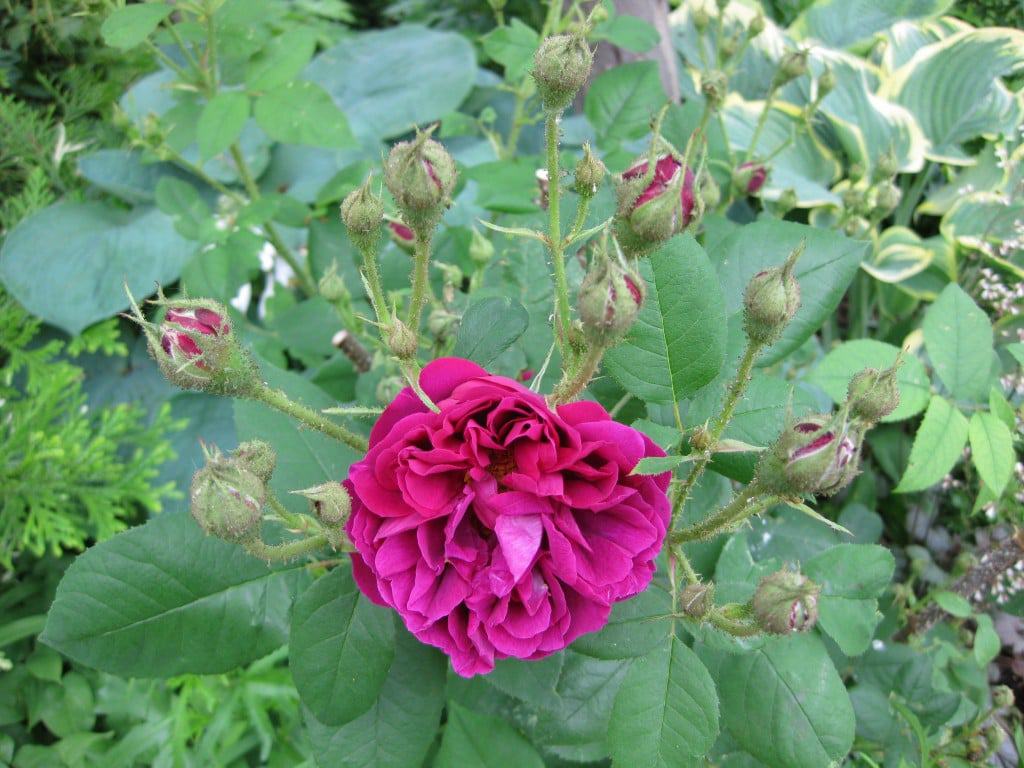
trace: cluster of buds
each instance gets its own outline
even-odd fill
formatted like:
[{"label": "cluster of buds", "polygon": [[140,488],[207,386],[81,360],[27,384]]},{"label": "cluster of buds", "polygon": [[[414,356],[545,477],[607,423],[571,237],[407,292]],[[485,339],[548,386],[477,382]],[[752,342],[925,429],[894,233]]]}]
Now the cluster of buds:
[{"label": "cluster of buds", "polygon": [[672,148],[666,145],[668,151],[657,156],[653,163],[647,158],[641,158],[614,180],[618,201],[614,224],[616,236],[625,253],[635,257],[645,255],[676,234],[685,230],[700,213],[700,202],[695,193],[695,176],[692,170],[684,165],[683,158]]},{"label": "cluster of buds", "polygon": [[594,254],[593,262],[581,285],[578,298],[578,310],[586,341],[595,346],[605,348],[622,339],[634,323],[644,300],[644,280],[638,274],[628,271],[601,251]]},{"label": "cluster of buds", "polygon": [[758,272],[749,282],[744,294],[744,328],[748,338],[753,343],[764,345],[774,343],[780,336],[800,307],[800,287],[793,273],[796,262],[803,250],[803,244],[793,250],[783,265]]},{"label": "cluster of buds", "polygon": [[196,521],[207,534],[231,542],[242,543],[257,539],[267,492],[267,484],[274,469],[276,457],[271,447],[262,441],[253,441],[240,445],[230,456],[225,456],[216,449],[204,446],[205,464],[193,477],[190,492],[190,510]]},{"label": "cluster of buds", "polygon": [[787,634],[809,630],[815,626],[818,616],[818,598],[822,588],[797,571],[783,569],[767,576],[759,583],[752,600],[753,612],[759,626],[766,632],[774,634]]},{"label": "cluster of buds", "polygon": [[569,106],[576,94],[588,79],[593,63],[594,55],[583,34],[578,32],[551,36],[544,39],[535,54],[531,73],[534,80],[544,108],[548,112],[559,113]]},{"label": "cluster of buds", "polygon": [[457,174],[454,160],[440,143],[431,138],[432,128],[425,131],[419,131],[413,140],[399,143],[392,148],[385,164],[385,183],[409,228],[423,235],[433,229],[451,203],[451,196],[455,187]]},{"label": "cluster of buds", "polygon": [[226,307],[210,300],[177,299],[168,302],[161,293],[151,303],[167,307],[163,321],[157,325],[146,320],[134,299],[129,295],[132,319],[140,325],[146,337],[149,351],[168,380],[181,388],[231,396],[248,396],[261,384],[254,361],[235,338]]},{"label": "cluster of buds", "polygon": [[814,415],[795,420],[788,424],[774,445],[763,454],[758,464],[755,482],[765,491],[785,496],[820,495],[833,495],[850,483],[859,471],[860,453],[865,429],[848,419],[844,408],[833,415]]}]

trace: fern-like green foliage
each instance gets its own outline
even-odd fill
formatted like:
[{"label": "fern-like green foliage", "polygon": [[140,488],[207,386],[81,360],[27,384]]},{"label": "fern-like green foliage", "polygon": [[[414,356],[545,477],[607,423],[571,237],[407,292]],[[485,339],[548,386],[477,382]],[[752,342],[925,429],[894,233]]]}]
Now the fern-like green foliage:
[{"label": "fern-like green foliage", "polygon": [[92,410],[82,389],[82,370],[59,355],[86,352],[126,355],[126,349],[117,336],[116,320],[107,321],[66,345],[58,339],[36,344],[40,323],[8,296],[0,291],[0,566],[11,568],[14,556],[23,551],[37,556],[82,548],[91,540],[103,539],[125,528],[128,522],[143,512],[159,512],[162,500],[176,493],[173,484],[153,485],[162,464],[174,456],[166,435],[179,427],[166,403],[149,422],[145,411],[128,403]]}]

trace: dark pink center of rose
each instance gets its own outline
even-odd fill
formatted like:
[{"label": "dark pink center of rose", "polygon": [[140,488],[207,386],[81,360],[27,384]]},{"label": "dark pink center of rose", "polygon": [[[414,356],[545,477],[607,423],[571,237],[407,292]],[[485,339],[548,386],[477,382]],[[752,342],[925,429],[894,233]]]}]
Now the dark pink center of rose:
[{"label": "dark pink center of rose", "polygon": [[[656,161],[654,174],[651,182],[641,193],[634,202],[632,210],[635,210],[649,201],[662,195],[675,180],[682,167],[681,163],[671,155],[664,155]],[[685,168],[685,175],[681,189],[681,201],[684,225],[688,223],[694,206],[694,188],[695,178],[691,169]],[[648,161],[643,161],[626,170],[623,174],[623,178],[630,179],[643,177],[648,171],[649,165]]]},{"label": "dark pink center of rose", "polygon": [[[201,357],[202,352],[194,340],[185,333],[169,328],[164,328],[161,338],[161,346],[165,353],[173,359],[183,356],[190,359]],[[205,367],[204,363],[200,360],[195,363],[200,368]]]}]

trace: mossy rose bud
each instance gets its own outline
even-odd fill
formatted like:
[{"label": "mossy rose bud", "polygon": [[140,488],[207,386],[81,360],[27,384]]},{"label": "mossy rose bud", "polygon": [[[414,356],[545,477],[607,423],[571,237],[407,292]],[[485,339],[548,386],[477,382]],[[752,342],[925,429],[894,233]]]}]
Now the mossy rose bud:
[{"label": "mossy rose bud", "polygon": [[826,66],[823,72],[817,79],[817,89],[816,96],[818,100],[822,100],[835,89],[837,82],[835,73],[831,68]]},{"label": "mossy rose bud", "polygon": [[772,85],[776,88],[781,87],[795,79],[804,75],[807,71],[807,64],[808,54],[806,50],[801,49],[787,52],[782,58],[773,78]]},{"label": "mossy rose bud", "polygon": [[711,70],[703,74],[701,78],[701,91],[707,100],[711,108],[717,110],[723,102],[728,92],[729,79],[727,74],[719,70]]},{"label": "mossy rose bud", "polygon": [[439,221],[444,211],[451,203],[451,195],[455,186],[457,174],[454,160],[441,144],[431,138],[429,132],[419,132],[415,140],[397,143],[392,149],[385,164],[385,182],[405,220],[413,231],[430,229]]},{"label": "mossy rose bud", "polygon": [[810,630],[817,623],[820,587],[799,572],[788,570],[781,570],[766,576],[757,587],[752,602],[753,611],[759,625],[764,631],[774,634],[787,634]]},{"label": "mossy rose bud", "polygon": [[269,482],[276,467],[277,456],[271,445],[261,439],[242,442],[232,453],[232,458],[259,478],[265,484]]},{"label": "mossy rose bud", "polygon": [[418,350],[418,337],[407,324],[396,317],[393,317],[385,330],[386,343],[391,354],[400,360],[411,360],[415,358]]},{"label": "mossy rose bud", "polygon": [[634,256],[644,255],[675,234],[684,230],[694,219],[696,213],[695,176],[689,168],[684,169],[681,159],[672,153],[659,156],[652,171],[648,159],[640,160],[615,179],[618,203],[614,226],[617,239],[627,253]]},{"label": "mossy rose bud", "polygon": [[752,39],[760,35],[764,30],[766,26],[766,21],[764,15],[759,10],[749,23],[747,30],[747,35],[748,39]]},{"label": "mossy rose bud", "polygon": [[732,180],[736,189],[747,195],[756,195],[767,181],[768,171],[763,164],[750,161],[742,163],[733,173]]},{"label": "mossy rose bud", "polygon": [[400,221],[394,220],[388,220],[387,225],[389,234],[392,241],[408,254],[412,254],[415,249],[415,234],[410,228]]},{"label": "mossy rose bud", "polygon": [[339,482],[327,482],[316,486],[293,492],[308,499],[311,511],[323,524],[331,526],[342,526],[347,520],[351,511],[351,499],[345,487]]},{"label": "mossy rose bud", "polygon": [[776,493],[797,496],[806,494],[833,495],[851,482],[858,472],[859,456],[863,434],[846,421],[842,413],[835,416],[820,415],[801,418],[786,428],[777,441],[762,457],[758,464],[757,481],[761,487]]},{"label": "mossy rose bud", "polygon": [[367,178],[362,185],[345,197],[340,208],[341,218],[354,244],[363,251],[377,245],[384,216],[383,201],[371,191],[371,179]]},{"label": "mossy rose bud", "polygon": [[582,197],[593,197],[603,181],[607,171],[601,160],[594,155],[589,142],[583,145],[583,155],[576,165],[574,179],[574,191]]},{"label": "mossy rose bud", "polygon": [[485,267],[492,259],[495,253],[495,248],[490,239],[474,228],[472,231],[471,241],[468,251],[470,259],[476,267]]},{"label": "mossy rose bud", "polygon": [[577,34],[562,34],[548,37],[544,39],[535,54],[533,67],[531,73],[536,84],[545,110],[552,112],[560,112],[568,106],[589,76],[593,62],[593,53],[584,38]]},{"label": "mossy rose bud", "polygon": [[342,301],[350,297],[350,295],[344,280],[337,270],[337,263],[334,261],[318,282],[318,292],[322,298],[331,303]]},{"label": "mossy rose bud", "polygon": [[578,310],[586,340],[591,344],[603,346],[611,345],[623,337],[635,321],[645,296],[642,277],[627,271],[604,255],[597,255],[581,285],[578,300]]},{"label": "mossy rose bud", "polygon": [[802,248],[798,248],[790,256],[784,265],[759,272],[749,281],[744,294],[744,328],[748,338],[752,342],[760,344],[770,344],[775,342],[796,313],[800,305],[800,292],[799,285],[793,273],[793,268]]},{"label": "mossy rose bud", "polygon": [[190,507],[192,515],[203,530],[208,534],[228,541],[241,542],[258,534],[266,493],[265,483],[259,477],[236,460],[223,457],[216,452],[209,456],[206,465],[194,475],[190,491]]},{"label": "mossy rose bud", "polygon": [[895,209],[899,204],[902,198],[902,192],[898,185],[890,179],[878,183],[874,189],[874,197],[875,208],[877,212],[887,213]]},{"label": "mossy rose bud", "polygon": [[849,383],[847,399],[851,416],[869,425],[873,425],[892,413],[899,406],[900,394],[897,378],[899,359],[895,365],[882,371],[874,368],[866,368],[855,375]]}]

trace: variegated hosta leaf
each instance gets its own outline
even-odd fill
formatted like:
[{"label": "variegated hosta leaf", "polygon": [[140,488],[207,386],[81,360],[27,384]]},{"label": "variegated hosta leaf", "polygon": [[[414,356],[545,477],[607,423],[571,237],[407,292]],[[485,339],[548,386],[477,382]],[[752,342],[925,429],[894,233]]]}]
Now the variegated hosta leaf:
[{"label": "variegated hosta leaf", "polygon": [[789,28],[792,35],[798,40],[813,39],[836,48],[847,48],[868,44],[875,35],[901,20],[924,19],[941,15],[953,5],[953,0],[818,0],[807,7]]},{"label": "variegated hosta leaf", "polygon": [[[828,189],[839,171],[839,164],[801,125],[802,115],[798,107],[778,101],[771,110],[753,153],[753,157],[764,158],[774,155],[769,162],[770,173],[762,194],[766,199],[775,199],[784,189],[791,188],[796,192],[801,207],[810,207],[839,202],[838,197]],[[752,140],[763,105],[762,101],[746,101],[736,95],[730,95],[722,111],[730,144],[735,152],[744,153]]]},{"label": "variegated hosta leaf", "polygon": [[945,237],[968,247],[980,250],[988,257],[1013,270],[1019,277],[1024,277],[1024,202],[990,192],[978,192],[960,199],[942,219],[940,230]]},{"label": "variegated hosta leaf", "polygon": [[920,237],[912,230],[902,227],[890,227],[876,241],[872,256],[860,266],[878,280],[888,283],[899,283],[928,268],[932,260],[932,251],[923,245]]},{"label": "variegated hosta leaf", "polygon": [[985,146],[975,157],[975,165],[959,168],[949,182],[931,190],[924,202],[918,206],[917,212],[933,216],[940,216],[945,214],[958,202],[966,196],[979,191],[1001,192],[1005,187],[1006,173],[1001,166],[995,151],[995,146],[990,144]]},{"label": "variegated hosta leaf", "polygon": [[939,19],[921,23],[909,21],[899,21],[887,30],[883,36],[886,43],[882,53],[881,65],[885,71],[891,72],[906,64],[920,48],[942,40],[956,33],[972,29],[970,24],[951,16],[945,16]]},{"label": "variegated hosta leaf", "polygon": [[1024,69],[1024,32],[1012,29],[990,28],[960,32],[940,42],[921,48],[883,84],[881,95],[905,106],[915,115],[931,145],[927,153],[930,159],[953,164],[971,165],[974,161],[959,145],[982,134],[1008,133],[1016,130],[1024,118],[1024,98],[1009,91],[999,78]]}]

